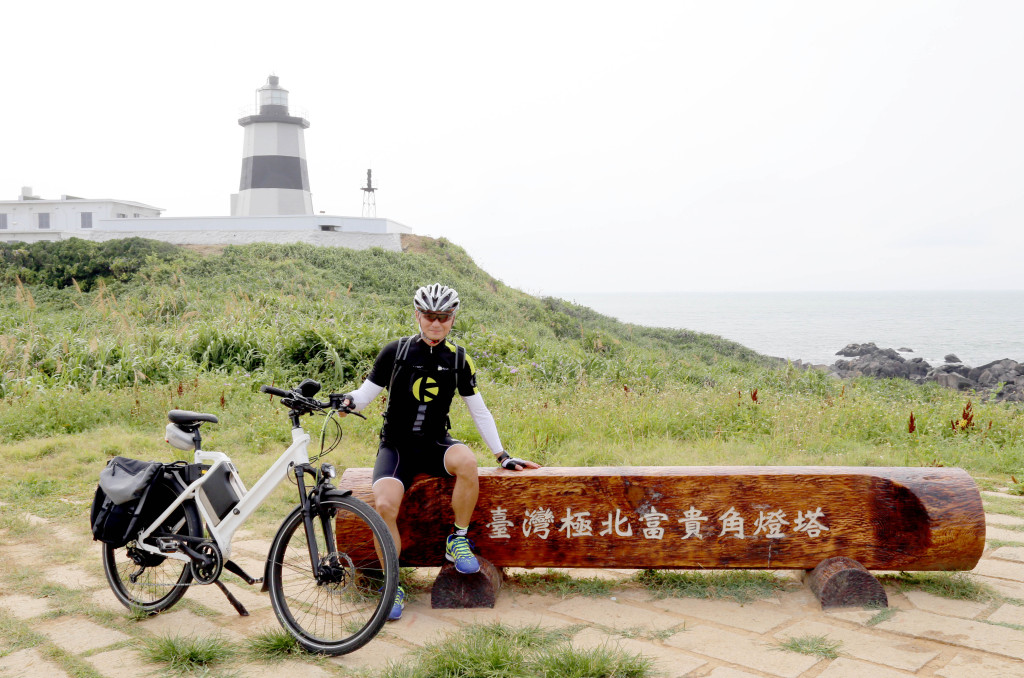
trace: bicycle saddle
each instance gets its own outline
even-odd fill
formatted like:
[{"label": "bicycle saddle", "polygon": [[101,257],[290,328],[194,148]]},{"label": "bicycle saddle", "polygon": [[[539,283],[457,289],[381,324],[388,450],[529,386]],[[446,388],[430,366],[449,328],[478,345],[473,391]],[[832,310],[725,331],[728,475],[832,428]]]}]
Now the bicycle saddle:
[{"label": "bicycle saddle", "polygon": [[218,423],[218,418],[214,415],[210,414],[179,410],[175,409],[168,412],[168,420],[173,423],[187,425],[195,425],[203,422]]}]

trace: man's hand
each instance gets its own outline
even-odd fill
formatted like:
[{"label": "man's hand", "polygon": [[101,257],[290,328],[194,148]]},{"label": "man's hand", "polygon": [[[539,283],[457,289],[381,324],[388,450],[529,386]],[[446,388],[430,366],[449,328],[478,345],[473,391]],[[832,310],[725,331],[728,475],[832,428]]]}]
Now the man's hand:
[{"label": "man's hand", "polygon": [[508,470],[520,471],[527,468],[532,469],[540,468],[540,465],[534,462],[517,458],[511,457],[507,452],[503,451],[496,459],[497,463],[502,467]]},{"label": "man's hand", "polygon": [[[353,398],[348,394],[343,394],[336,412],[342,417],[346,417],[349,412],[353,411],[355,403]],[[335,397],[332,393],[332,399]]]}]

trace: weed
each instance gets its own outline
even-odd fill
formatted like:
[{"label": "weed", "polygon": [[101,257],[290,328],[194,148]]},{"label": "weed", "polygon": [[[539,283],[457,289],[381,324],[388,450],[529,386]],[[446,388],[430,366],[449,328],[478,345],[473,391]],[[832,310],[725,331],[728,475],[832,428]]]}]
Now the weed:
[{"label": "weed", "polygon": [[986,495],[983,500],[983,507],[986,512],[996,513],[1024,518],[1024,501],[1019,500],[1008,497]]},{"label": "weed", "polygon": [[982,602],[994,599],[998,597],[991,587],[975,581],[965,572],[921,572],[913,573],[901,572],[895,575],[882,575],[878,577],[881,583],[896,586],[899,591],[914,590],[919,590],[950,599]]},{"label": "weed", "polygon": [[573,577],[566,573],[552,569],[548,569],[544,572],[538,573],[531,572],[510,574],[505,581],[505,585],[525,593],[554,595],[564,598],[574,596],[599,597],[608,595],[617,586],[617,582],[596,577]]},{"label": "weed", "polygon": [[743,604],[761,598],[771,597],[785,588],[785,583],[769,572],[750,571],[742,570],[714,572],[649,570],[642,570],[633,577],[657,598],[678,597],[732,599]]},{"label": "weed", "polygon": [[35,647],[42,643],[46,642],[46,638],[40,634],[33,631],[28,623],[16,619],[0,611],[0,658],[22,649]]},{"label": "weed", "polygon": [[298,654],[302,654],[303,650],[294,637],[283,629],[267,629],[247,639],[247,647],[250,654],[256,659],[264,661],[275,661],[291,657]]},{"label": "weed", "polygon": [[1024,541],[1010,541],[994,539],[986,539],[986,543],[990,548],[1011,547],[1024,547]]},{"label": "weed", "polygon": [[643,678],[652,675],[653,664],[651,660],[638,654],[630,654],[618,648],[606,645],[586,650],[578,649],[570,645],[555,652],[546,653],[539,656],[531,663],[532,675],[542,678]]},{"label": "weed", "polygon": [[438,676],[449,678],[521,678],[525,676],[537,676],[567,678],[643,678],[651,674],[650,661],[615,648],[604,647],[593,650],[578,650],[568,643],[570,633],[565,630],[545,630],[538,627],[509,627],[499,623],[462,631],[414,652],[401,664],[390,664],[382,674],[382,678],[432,678]]},{"label": "weed", "polygon": [[794,637],[790,638],[778,644],[777,647],[783,650],[830,659],[835,659],[842,644],[837,641],[831,641],[825,636],[820,636],[808,635],[810,636]]},{"label": "weed", "polygon": [[142,640],[141,651],[144,658],[151,663],[165,664],[169,670],[181,674],[201,672],[216,664],[226,661],[233,656],[234,652],[231,647],[224,639],[216,637],[202,638],[194,636],[177,637],[173,636],[161,636]]},{"label": "weed", "polygon": [[879,611],[864,623],[867,626],[874,626],[890,619],[895,615],[899,608],[889,607]]}]

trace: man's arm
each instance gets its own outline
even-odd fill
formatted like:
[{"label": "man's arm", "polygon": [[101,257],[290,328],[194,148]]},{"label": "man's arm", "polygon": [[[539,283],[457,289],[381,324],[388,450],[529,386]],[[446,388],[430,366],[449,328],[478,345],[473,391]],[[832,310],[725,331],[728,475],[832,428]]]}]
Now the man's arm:
[{"label": "man's arm", "polygon": [[473,419],[479,433],[494,455],[497,464],[509,470],[522,470],[526,468],[536,469],[540,466],[534,462],[511,457],[504,449],[501,443],[493,417],[483,400],[482,395],[478,393],[468,396],[462,396]]},{"label": "man's arm", "polygon": [[397,351],[398,341],[393,341],[386,345],[378,355],[368,376],[360,387],[354,391],[345,395],[351,403],[354,411],[360,411],[376,398],[384,389],[384,384],[388,382],[394,368],[394,364]]},{"label": "man's arm", "polygon": [[484,402],[482,395],[478,393],[468,396],[462,396],[479,433],[492,452],[497,457],[502,453],[503,449],[493,416]]},{"label": "man's arm", "polygon": [[367,378],[360,387],[354,391],[350,392],[346,396],[352,404],[352,409],[357,412],[360,411],[371,402],[383,391],[384,387],[374,383]]}]

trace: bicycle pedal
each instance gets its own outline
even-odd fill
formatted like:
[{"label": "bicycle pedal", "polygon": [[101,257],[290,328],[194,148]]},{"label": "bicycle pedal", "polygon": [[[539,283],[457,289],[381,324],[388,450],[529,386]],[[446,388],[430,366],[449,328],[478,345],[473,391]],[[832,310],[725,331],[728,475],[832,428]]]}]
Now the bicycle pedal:
[{"label": "bicycle pedal", "polygon": [[172,553],[180,550],[179,544],[176,540],[168,538],[156,538],[156,544],[159,550],[163,553]]}]

